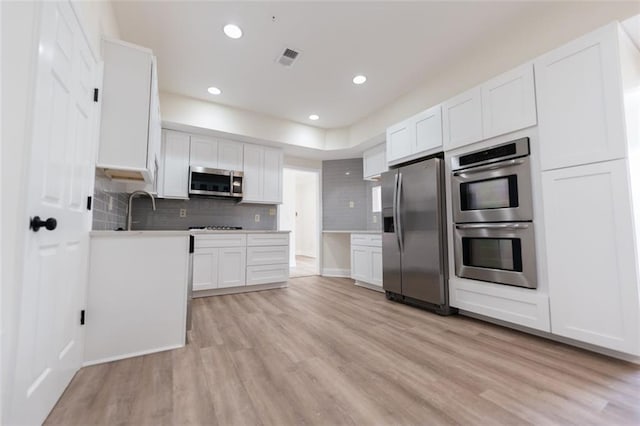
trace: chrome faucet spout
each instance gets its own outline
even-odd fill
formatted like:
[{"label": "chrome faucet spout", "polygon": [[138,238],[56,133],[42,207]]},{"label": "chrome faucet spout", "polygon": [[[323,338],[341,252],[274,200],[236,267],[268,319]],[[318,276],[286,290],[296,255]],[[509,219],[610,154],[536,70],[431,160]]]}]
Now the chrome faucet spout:
[{"label": "chrome faucet spout", "polygon": [[150,192],[142,190],[138,190],[131,193],[129,197],[128,203],[127,218],[127,230],[130,231],[132,223],[132,204],[133,198],[137,195],[147,195],[151,200],[152,204],[152,208],[155,212],[156,208],[155,197]]}]

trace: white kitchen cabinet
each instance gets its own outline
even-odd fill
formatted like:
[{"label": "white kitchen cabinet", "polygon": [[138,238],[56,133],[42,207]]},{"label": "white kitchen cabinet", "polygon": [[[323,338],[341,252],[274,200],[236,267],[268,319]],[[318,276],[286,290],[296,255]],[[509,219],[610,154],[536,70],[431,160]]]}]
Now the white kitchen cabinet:
[{"label": "white kitchen cabinet", "polygon": [[194,291],[217,288],[218,286],[218,276],[216,270],[219,260],[219,249],[215,248],[205,248],[196,250],[195,249],[193,256],[193,271],[192,275]]},{"label": "white kitchen cabinet", "polygon": [[393,165],[408,161],[442,150],[442,123],[441,106],[437,105],[387,129],[387,161],[389,165]]},{"label": "white kitchen cabinet", "polygon": [[612,161],[543,172],[543,198],[546,227],[545,231],[551,313],[551,327],[554,334],[631,354],[640,355],[640,325],[637,265],[638,257],[632,213],[627,160]]},{"label": "white kitchen cabinet", "polygon": [[254,285],[283,282],[287,281],[289,276],[289,233],[256,233],[247,235],[247,285]]},{"label": "white kitchen cabinet", "polygon": [[251,203],[274,204],[282,203],[282,194],[283,154],[281,150],[272,148],[249,144],[244,144],[244,160],[243,198],[241,202]]},{"label": "white kitchen cabinet", "polygon": [[227,248],[220,248],[218,258],[218,288],[223,288],[244,286],[246,283],[245,279],[246,275],[246,247],[229,247]]},{"label": "white kitchen cabinet", "polygon": [[372,286],[377,289],[381,289],[382,285],[382,244],[381,235],[377,234],[351,234],[351,278],[355,280],[356,284],[368,286]]},{"label": "white kitchen cabinet", "polygon": [[535,86],[534,87],[533,65],[529,63],[505,73],[486,82],[481,86],[482,98],[483,138],[486,139],[535,125],[537,120],[536,115]]},{"label": "white kitchen cabinet", "polygon": [[452,150],[483,139],[482,100],[482,91],[479,86],[456,96],[442,104],[443,129],[443,144],[445,150]]},{"label": "white kitchen cabinet", "polygon": [[188,199],[189,173],[189,162],[190,142],[189,135],[184,133],[167,130],[163,131],[163,160],[161,170],[162,177],[160,181],[161,187],[158,191],[160,197],[169,198]]},{"label": "white kitchen cabinet", "polygon": [[238,171],[243,171],[243,143],[221,139],[217,139],[201,136],[192,135],[191,138],[189,165],[216,169]]},{"label": "white kitchen cabinet", "polygon": [[379,177],[383,173],[388,171],[388,167],[386,157],[386,144],[383,143],[363,152],[363,178],[366,180],[374,180]]},{"label": "white kitchen cabinet", "polygon": [[118,40],[104,39],[102,43],[102,52],[104,60],[104,79],[102,93],[100,139],[96,167],[103,169],[106,175],[116,179],[143,182],[152,185],[156,177],[156,163],[159,158],[160,119],[155,59],[151,50]]},{"label": "white kitchen cabinet", "polygon": [[573,41],[538,58],[535,62],[535,75],[538,106],[542,169],[547,170],[621,158],[625,157],[625,142],[621,62],[620,49],[627,49],[630,43],[616,22]]}]

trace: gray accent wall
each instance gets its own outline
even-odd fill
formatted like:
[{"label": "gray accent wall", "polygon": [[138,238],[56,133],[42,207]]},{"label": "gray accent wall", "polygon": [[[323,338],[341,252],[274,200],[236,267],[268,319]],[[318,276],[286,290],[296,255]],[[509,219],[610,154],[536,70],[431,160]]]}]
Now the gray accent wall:
[{"label": "gray accent wall", "polygon": [[[323,161],[322,176],[323,224],[323,230],[377,230],[381,229],[379,213],[372,213],[372,201],[371,188],[377,184],[363,180],[363,161],[361,157],[352,159]],[[377,224],[372,221],[377,214]],[[353,201],[353,208],[349,205]]]},{"label": "gray accent wall", "polygon": [[124,192],[117,192],[113,191],[110,179],[103,175],[96,174],[95,186],[92,204],[93,216],[92,230],[113,230],[126,227],[126,222],[128,194]]},{"label": "gray accent wall", "polygon": [[[277,230],[277,217],[275,205],[250,204],[240,204],[233,200],[198,197],[194,197],[188,200],[156,199],[156,211],[152,210],[151,202],[149,197],[135,197],[133,201],[132,230],[185,230],[190,227],[207,226],[232,226],[250,230]],[[180,209],[186,209],[186,217],[180,217]],[[260,221],[255,223],[255,215],[260,215]]]}]

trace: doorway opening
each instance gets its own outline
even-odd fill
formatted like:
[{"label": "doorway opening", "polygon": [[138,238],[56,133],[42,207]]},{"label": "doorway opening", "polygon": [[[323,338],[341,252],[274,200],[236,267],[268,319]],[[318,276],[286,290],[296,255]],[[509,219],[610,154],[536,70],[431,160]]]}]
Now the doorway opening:
[{"label": "doorway opening", "polygon": [[319,275],[320,205],[320,176],[319,171],[297,169],[293,168],[284,168],[283,175],[283,202],[280,209],[279,222],[279,229],[291,231],[290,238],[290,278]]}]

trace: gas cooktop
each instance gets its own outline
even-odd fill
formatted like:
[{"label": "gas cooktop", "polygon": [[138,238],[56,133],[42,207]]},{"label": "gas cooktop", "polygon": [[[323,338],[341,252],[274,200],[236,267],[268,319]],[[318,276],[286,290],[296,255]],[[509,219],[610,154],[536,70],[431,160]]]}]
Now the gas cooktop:
[{"label": "gas cooktop", "polygon": [[229,226],[217,225],[213,225],[211,226],[199,226],[189,227],[189,230],[241,230],[244,228],[240,227]]}]

